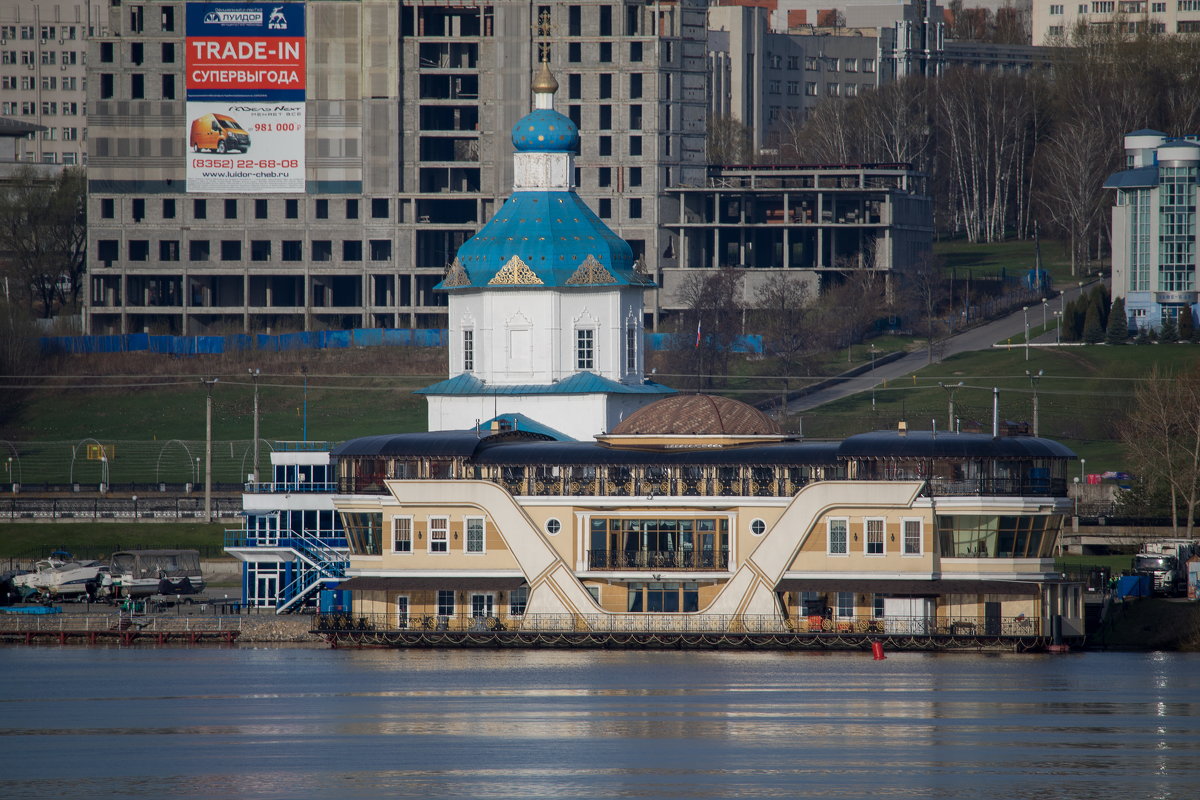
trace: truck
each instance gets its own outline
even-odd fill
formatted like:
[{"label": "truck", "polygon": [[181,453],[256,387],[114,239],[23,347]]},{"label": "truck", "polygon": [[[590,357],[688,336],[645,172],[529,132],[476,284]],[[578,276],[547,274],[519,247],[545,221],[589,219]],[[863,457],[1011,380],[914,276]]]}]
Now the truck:
[{"label": "truck", "polygon": [[1148,575],[1152,578],[1153,590],[1156,595],[1173,596],[1181,596],[1187,592],[1187,562],[1189,558],[1200,553],[1200,546],[1195,542],[1183,540],[1161,540],[1145,543],[1133,560],[1133,571],[1137,574]]}]

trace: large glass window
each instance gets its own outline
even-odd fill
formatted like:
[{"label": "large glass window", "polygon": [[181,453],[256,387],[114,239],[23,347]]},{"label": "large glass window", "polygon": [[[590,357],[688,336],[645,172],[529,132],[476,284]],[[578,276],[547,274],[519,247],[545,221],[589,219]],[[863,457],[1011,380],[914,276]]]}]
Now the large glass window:
[{"label": "large glass window", "polygon": [[346,533],[351,553],[363,555],[380,555],[382,538],[384,534],[382,522],[382,512],[355,512],[341,511],[342,526]]},{"label": "large glass window", "polygon": [[675,519],[593,518],[590,522],[590,537],[589,565],[594,569],[724,569],[728,567],[729,543],[728,518]]},{"label": "large glass window", "polygon": [[853,618],[855,614],[854,598],[855,596],[853,592],[838,592],[836,599],[836,616],[840,618]]},{"label": "large glass window", "polygon": [[1195,289],[1195,271],[1196,207],[1195,203],[1197,172],[1197,167],[1171,167],[1162,166],[1159,170],[1160,209],[1159,218],[1159,236],[1160,266],[1158,291],[1191,291]]},{"label": "large glass window", "polygon": [[409,596],[396,596],[395,603],[397,627],[401,629],[406,628],[408,624],[410,606],[409,601]]},{"label": "large glass window", "polygon": [[441,617],[449,617],[454,615],[455,611],[455,599],[453,590],[439,590],[437,594],[437,615]]},{"label": "large glass window", "polygon": [[698,611],[698,583],[664,582],[652,582],[650,583],[629,583],[627,598],[627,611],[633,613],[694,613]]},{"label": "large glass window", "polygon": [[1001,516],[989,515],[944,515],[937,517],[938,545],[942,557],[973,558],[1051,558],[1062,521],[1061,515]]}]

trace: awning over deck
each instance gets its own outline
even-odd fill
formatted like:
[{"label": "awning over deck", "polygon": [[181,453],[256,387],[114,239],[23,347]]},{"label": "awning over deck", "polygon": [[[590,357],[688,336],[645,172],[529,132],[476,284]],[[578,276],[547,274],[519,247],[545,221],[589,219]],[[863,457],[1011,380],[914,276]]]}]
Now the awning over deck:
[{"label": "awning over deck", "polygon": [[337,589],[356,591],[428,591],[450,589],[457,591],[472,590],[510,590],[518,588],[526,582],[522,575],[511,576],[461,577],[452,576],[440,577],[417,576],[373,577],[354,577],[340,583]]},{"label": "awning over deck", "polygon": [[937,596],[953,594],[1037,595],[1040,590],[1040,584],[1033,581],[949,579],[933,580],[790,578],[786,577],[777,584],[778,591],[847,592],[918,596]]}]

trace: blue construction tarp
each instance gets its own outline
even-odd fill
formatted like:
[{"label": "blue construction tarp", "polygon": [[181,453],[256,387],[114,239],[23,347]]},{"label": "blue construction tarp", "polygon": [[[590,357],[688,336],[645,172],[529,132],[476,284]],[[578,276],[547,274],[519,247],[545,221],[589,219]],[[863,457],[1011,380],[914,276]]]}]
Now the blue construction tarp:
[{"label": "blue construction tarp", "polygon": [[167,355],[184,356],[254,350],[273,352],[313,349],[343,349],[353,347],[398,346],[441,347],[447,342],[447,331],[440,329],[384,329],[375,328],[338,331],[306,332],[273,335],[269,334],[234,334],[227,336],[181,336],[136,334],[63,337],[40,337],[39,343],[43,351],[76,354],[131,352],[150,352]]},{"label": "blue construction tarp", "polygon": [[1151,577],[1147,575],[1128,575],[1118,578],[1115,594],[1117,598],[1130,597],[1150,597],[1152,593],[1152,586]]}]

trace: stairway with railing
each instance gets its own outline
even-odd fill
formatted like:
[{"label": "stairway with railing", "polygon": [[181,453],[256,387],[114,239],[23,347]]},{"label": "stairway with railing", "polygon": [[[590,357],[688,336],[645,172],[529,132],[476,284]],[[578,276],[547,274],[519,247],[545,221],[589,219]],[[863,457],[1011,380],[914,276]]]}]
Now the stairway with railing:
[{"label": "stairway with railing", "polygon": [[280,537],[278,546],[290,548],[295,554],[301,565],[296,578],[280,590],[276,604],[276,614],[287,613],[302,603],[314,593],[324,587],[344,580],[349,561],[346,554],[330,546],[311,533],[304,531]]}]

